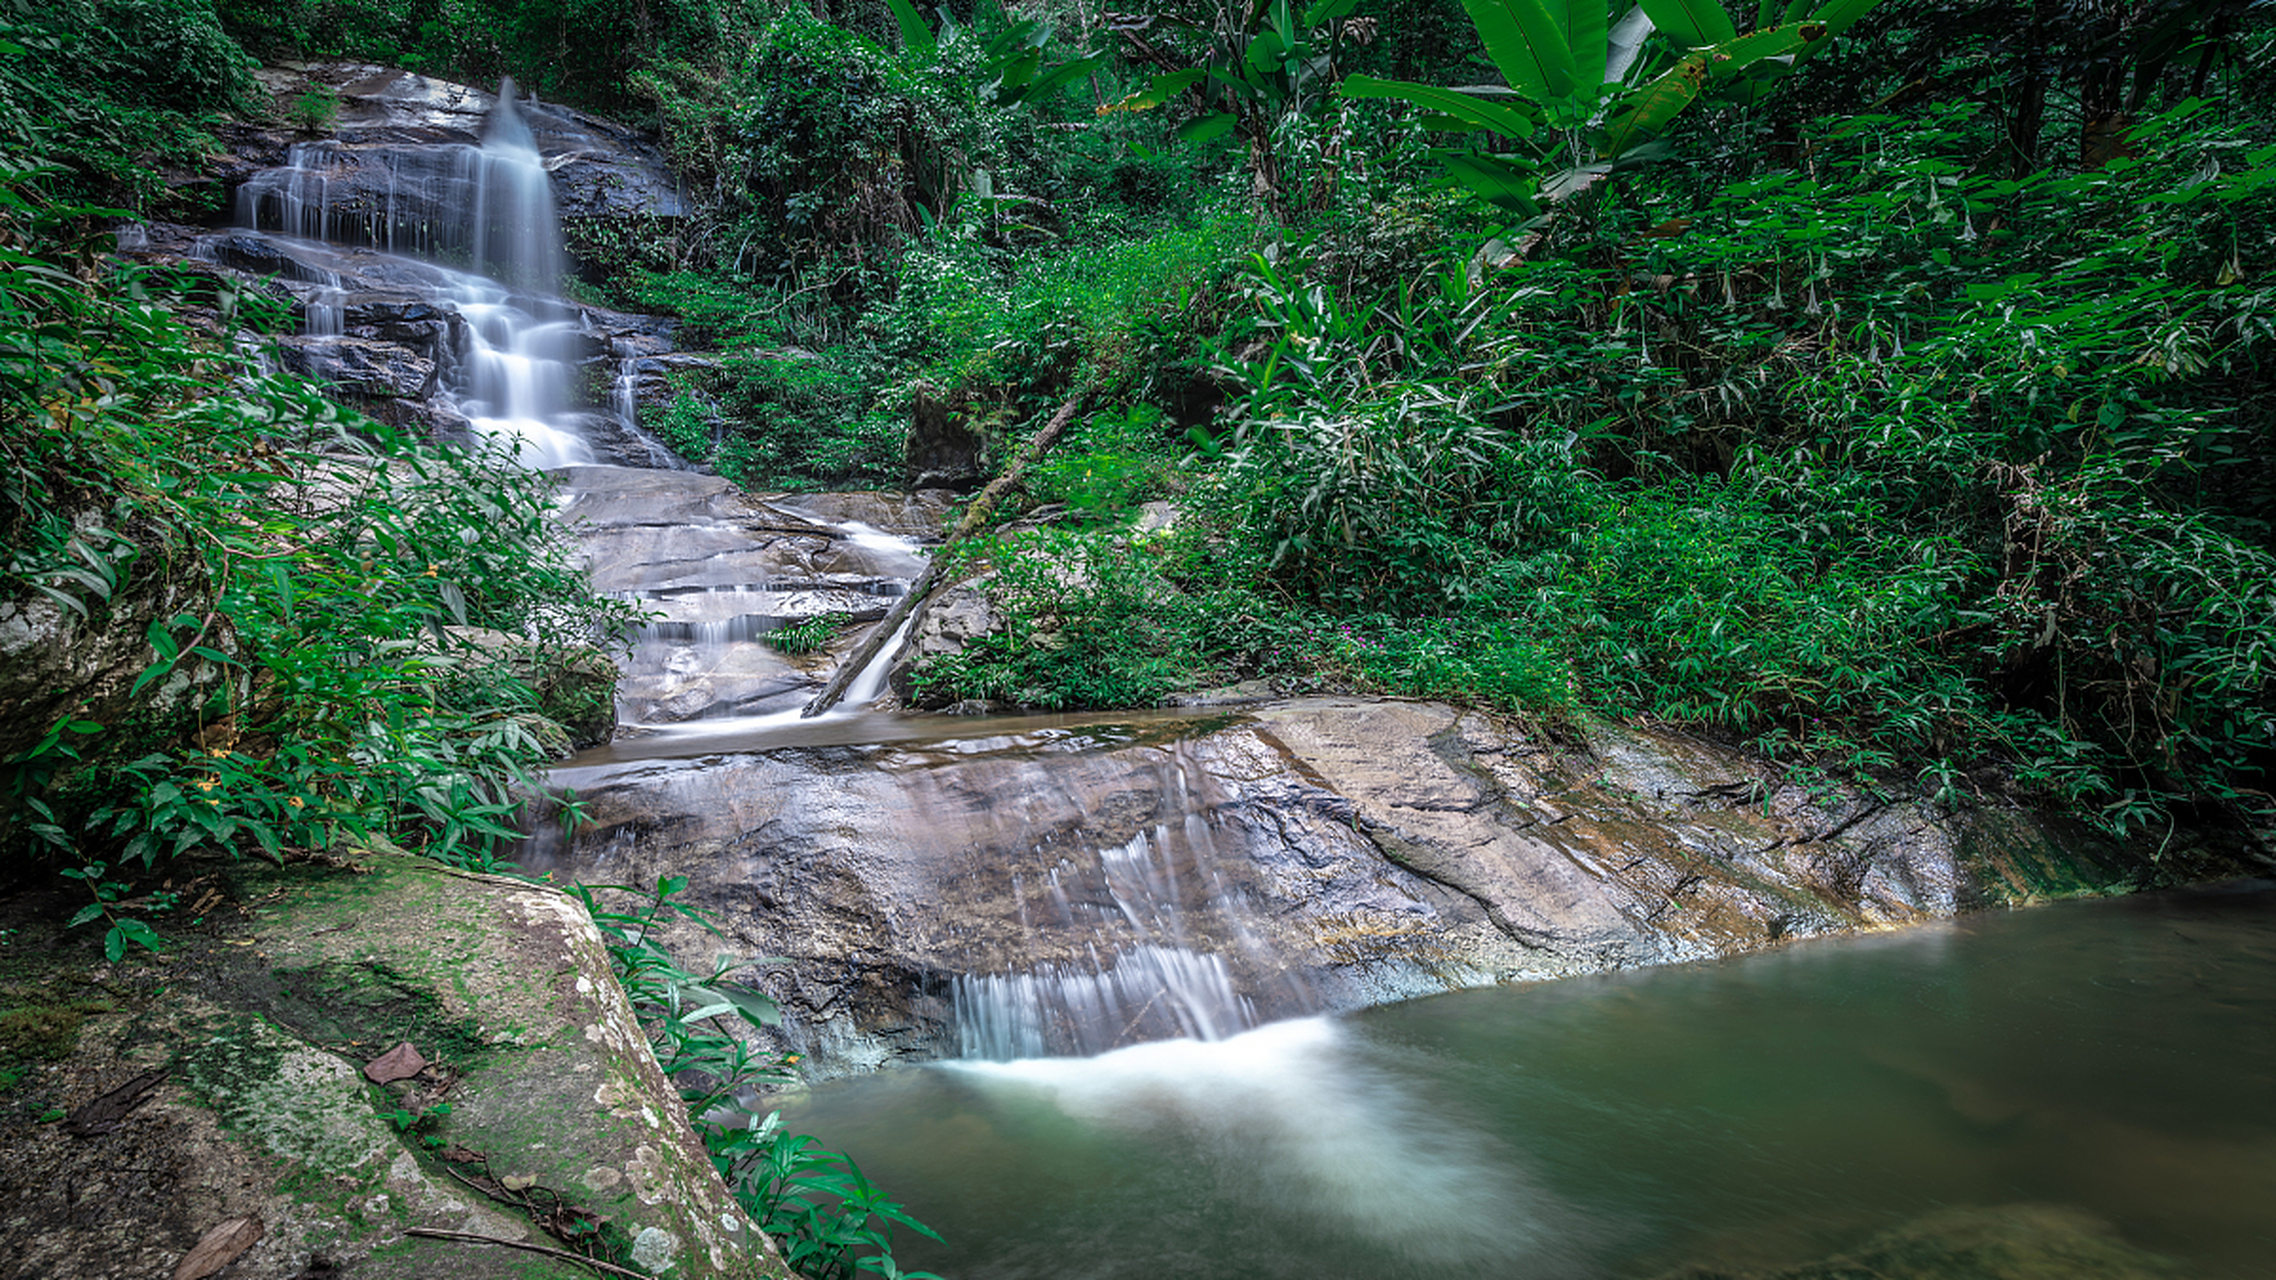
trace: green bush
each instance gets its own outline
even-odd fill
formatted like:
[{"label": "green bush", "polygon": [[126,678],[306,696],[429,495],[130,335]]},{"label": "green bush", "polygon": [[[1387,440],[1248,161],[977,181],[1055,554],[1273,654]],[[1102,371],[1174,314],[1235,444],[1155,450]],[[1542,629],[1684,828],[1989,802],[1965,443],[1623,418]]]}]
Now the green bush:
[{"label": "green bush", "polygon": [[[566,744],[563,730],[540,714],[535,671],[620,636],[637,620],[633,607],[592,595],[577,554],[552,526],[552,483],[500,451],[429,447],[341,411],[310,384],[261,371],[252,356],[220,345],[175,317],[187,300],[161,274],[111,269],[51,246],[42,253],[0,250],[0,453],[0,593],[40,597],[91,620],[141,580],[178,581],[199,603],[147,626],[150,660],[132,695],[163,687],[179,666],[198,660],[236,674],[197,710],[191,737],[147,741],[126,721],[107,726],[72,715],[0,771],[20,807],[2,836],[94,866],[177,854],[191,848],[321,849],[345,841],[390,839],[451,861],[485,865],[518,839],[519,788]],[[0,186],[0,227],[29,240],[43,204],[22,186]],[[255,298],[206,294],[230,324]],[[504,642],[467,639],[454,626],[505,632]]]}]

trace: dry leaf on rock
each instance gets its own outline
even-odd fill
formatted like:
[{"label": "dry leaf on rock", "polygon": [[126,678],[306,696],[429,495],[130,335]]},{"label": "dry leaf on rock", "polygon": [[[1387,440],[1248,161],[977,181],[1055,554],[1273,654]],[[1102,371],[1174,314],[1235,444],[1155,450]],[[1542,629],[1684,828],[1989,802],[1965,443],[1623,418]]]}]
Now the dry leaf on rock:
[{"label": "dry leaf on rock", "polygon": [[172,1280],[202,1280],[227,1266],[259,1240],[265,1231],[259,1217],[245,1216],[224,1220],[208,1230],[193,1249],[186,1255],[173,1272]]},{"label": "dry leaf on rock", "polygon": [[411,1044],[404,1042],[367,1064],[363,1070],[366,1077],[376,1084],[385,1084],[414,1077],[430,1065]]}]

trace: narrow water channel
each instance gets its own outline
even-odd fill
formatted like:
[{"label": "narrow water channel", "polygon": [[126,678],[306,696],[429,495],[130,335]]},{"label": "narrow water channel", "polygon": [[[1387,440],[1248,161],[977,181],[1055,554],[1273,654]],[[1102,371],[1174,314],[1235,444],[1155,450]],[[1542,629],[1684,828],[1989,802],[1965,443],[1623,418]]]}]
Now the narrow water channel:
[{"label": "narrow water channel", "polygon": [[[842,1150],[948,1238],[945,1247],[911,1239],[900,1260],[963,1280],[1099,1277],[1628,1277],[1685,1266],[1772,1267],[1825,1256],[1924,1215],[1981,1207],[2026,1224],[2093,1218],[2192,1275],[2276,1276],[2276,884],[1983,914],[1885,936],[1802,944],[1729,962],[1448,994],[1334,1018],[1281,1022],[1220,1042],[1160,1041],[1099,1056],[902,1068],[822,1086],[785,1108],[789,1123]],[[2118,1274],[2057,1268],[2033,1275]]]}]

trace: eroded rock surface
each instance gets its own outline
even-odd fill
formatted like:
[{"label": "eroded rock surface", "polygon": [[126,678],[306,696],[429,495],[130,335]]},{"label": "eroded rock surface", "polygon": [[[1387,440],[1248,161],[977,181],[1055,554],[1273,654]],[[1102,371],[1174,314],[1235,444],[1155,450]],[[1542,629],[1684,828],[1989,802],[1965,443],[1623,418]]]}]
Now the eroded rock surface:
[{"label": "eroded rock surface", "polygon": [[690,473],[614,467],[577,467],[565,472],[567,500],[560,515],[588,548],[596,590],[634,595],[659,616],[634,645],[617,695],[627,721],[652,725],[711,717],[779,712],[802,705],[828,676],[837,654],[857,637],[804,654],[785,654],[762,639],[777,628],[831,614],[852,623],[880,620],[923,565],[914,555],[879,534],[937,532],[946,495],[843,495],[749,498],[724,479]]},{"label": "eroded rock surface", "polygon": [[[640,884],[681,873],[749,953],[790,959],[763,980],[793,1014],[793,1039],[823,1073],[956,1053],[970,1040],[957,1006],[975,976],[1102,974],[1187,953],[1216,963],[1257,1018],[1356,1006],[1461,987],[1713,957],[1800,937],[1932,919],[1987,902],[2122,881],[2142,865],[2120,851],[2003,810],[1947,815],[1916,801],[1810,796],[1734,756],[1674,734],[1603,730],[1585,744],[1548,742],[1487,714],[1426,702],[1313,697],[1223,710],[1093,717],[1088,723],[936,720],[929,740],[796,748],[680,759],[570,761],[554,780],[576,790],[593,825],[562,858],[574,875]],[[1132,1039],[1166,1033],[1135,1018]]]},{"label": "eroded rock surface", "polygon": [[[18,1275],[64,1278],[166,1276],[216,1223],[255,1218],[261,1235],[225,1275],[394,1277],[475,1277],[582,1274],[574,1265],[503,1247],[410,1234],[423,1228],[567,1250],[560,1228],[578,1219],[598,1224],[605,1253],[624,1262],[638,1241],[676,1277],[782,1272],[718,1179],[612,979],[599,936],[577,901],[554,890],[399,857],[377,857],[360,870],[208,868],[193,881],[212,927],[177,935],[168,959],[103,966],[93,934],[63,934],[38,951],[46,991],[81,993],[75,1051],[28,1067],[0,1110],[0,1250]],[[418,1076],[379,1087],[361,1069],[405,1041],[435,1065]],[[137,1104],[106,1106],[99,1100],[146,1072],[163,1073]],[[42,932],[62,914],[18,902]],[[21,985],[35,962],[18,952],[6,980]]]}]

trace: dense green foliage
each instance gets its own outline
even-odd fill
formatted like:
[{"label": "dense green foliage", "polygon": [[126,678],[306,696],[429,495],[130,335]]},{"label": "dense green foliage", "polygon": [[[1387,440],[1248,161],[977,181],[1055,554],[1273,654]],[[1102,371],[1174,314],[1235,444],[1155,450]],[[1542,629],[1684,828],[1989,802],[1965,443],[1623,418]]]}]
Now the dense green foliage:
[{"label": "dense green foliage", "polygon": [[[549,4],[229,0],[216,8],[94,5],[79,36],[21,9],[6,46],[6,128],[42,146],[99,137],[74,180],[128,197],[163,192],[150,162],[190,153],[202,113],[248,105],[240,50],[381,57],[447,75],[502,75],[657,123],[700,206],[687,220],[590,231],[583,288],[599,302],[675,312],[720,361],[648,421],[676,449],[754,487],[893,483],[913,412],[945,413],[1000,456],[1077,385],[1096,410],[1025,482],[1034,515],[970,551],[1008,627],[918,674],[926,696],[1066,706],[1145,702],[1190,685],[1250,678],[1475,698],[1535,714],[1644,717],[1710,728],[1807,767],[1917,776],[1941,794],[2017,786],[2087,803],[2118,825],[2205,800],[2264,808],[2276,741],[2269,391],[2272,36],[2265,7],[2106,1],[2049,7],[1915,0],[1736,6],[1664,3],[1549,12],[1514,3],[1199,5],[1108,17],[1056,3],[826,10],[748,0]],[[60,82],[38,50],[79,38],[94,55]],[[1142,503],[1174,503],[1170,528],[1132,533]],[[107,105],[74,117],[65,90],[84,82]]]},{"label": "dense green foliage", "polygon": [[[129,626],[146,635],[147,667],[124,694],[65,718],[0,771],[11,804],[0,836],[68,858],[100,899],[82,918],[111,917],[115,939],[152,940],[110,910],[109,868],[204,848],[257,849],[272,857],[347,843],[398,842],[452,862],[485,866],[516,839],[517,788],[567,741],[543,702],[546,672],[632,622],[630,607],[592,596],[576,559],[550,526],[551,483],[500,454],[431,447],[344,414],[309,383],[262,372],[250,354],[221,346],[206,325],[250,318],[261,299],[109,265],[71,242],[88,211],[51,203],[36,173],[0,185],[0,525],[0,598],[91,628]],[[145,620],[132,601],[169,601]]]}]

